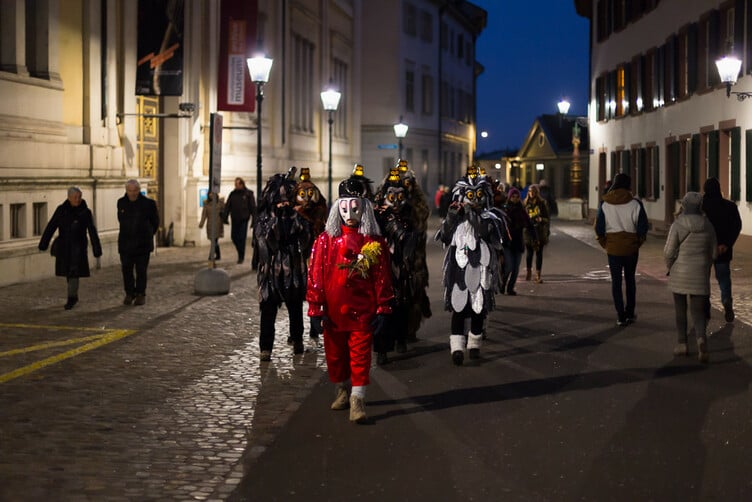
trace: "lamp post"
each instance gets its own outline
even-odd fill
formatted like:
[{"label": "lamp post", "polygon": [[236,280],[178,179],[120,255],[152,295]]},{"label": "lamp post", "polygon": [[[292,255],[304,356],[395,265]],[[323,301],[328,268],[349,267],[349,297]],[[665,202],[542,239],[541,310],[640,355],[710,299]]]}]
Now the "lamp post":
[{"label": "lamp post", "polygon": [[398,138],[398,145],[399,159],[402,159],[403,149],[403,144],[402,140],[406,137],[408,130],[408,125],[403,123],[403,119],[400,115],[400,120],[398,124],[394,124],[393,128],[395,136]]},{"label": "lamp post", "polygon": [[723,57],[715,62],[721,81],[726,84],[726,92],[727,98],[734,94],[740,102],[752,96],[752,92],[743,92],[731,91],[731,86],[736,83],[742,64],[741,60],[732,54]]},{"label": "lamp post", "polygon": [[271,68],[273,60],[263,55],[259,55],[247,59],[247,64],[251,79],[256,86],[257,120],[257,192],[256,194],[257,200],[261,197],[262,185],[262,129],[261,118],[263,95],[263,85],[268,82]]},{"label": "lamp post", "polygon": [[568,116],[567,114],[570,108],[570,103],[566,98],[562,98],[557,104],[559,115],[560,125],[563,125],[562,120],[572,125],[572,137],[571,142],[573,147],[570,170],[570,195],[569,199],[560,201],[558,205],[559,211],[559,217],[569,220],[579,220],[583,218],[585,201],[581,198],[582,174],[582,166],[580,160],[580,153],[579,149],[581,141],[581,133],[583,128],[587,129],[587,121],[584,117]]},{"label": "lamp post", "polygon": [[330,205],[332,202],[332,137],[333,113],[337,110],[341,96],[341,93],[334,89],[330,80],[328,88],[320,93],[323,107],[328,113],[329,143],[328,176],[328,201]]}]

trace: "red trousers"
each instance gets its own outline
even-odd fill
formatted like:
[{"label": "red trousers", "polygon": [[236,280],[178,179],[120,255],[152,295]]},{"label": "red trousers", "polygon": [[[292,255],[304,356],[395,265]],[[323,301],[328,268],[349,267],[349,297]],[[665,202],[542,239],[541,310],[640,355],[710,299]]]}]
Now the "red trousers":
[{"label": "red trousers", "polygon": [[330,382],[337,383],[344,382],[350,378],[352,386],[364,386],[370,383],[369,376],[371,363],[372,345],[372,333],[365,331],[336,331],[325,328],[323,333],[325,354]]}]

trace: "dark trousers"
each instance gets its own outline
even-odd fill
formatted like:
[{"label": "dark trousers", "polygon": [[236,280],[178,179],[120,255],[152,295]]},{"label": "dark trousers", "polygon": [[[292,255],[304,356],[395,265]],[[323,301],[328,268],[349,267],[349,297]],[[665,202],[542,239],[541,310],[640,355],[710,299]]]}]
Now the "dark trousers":
[{"label": "dark trousers", "polygon": [[464,334],[465,324],[465,319],[470,318],[470,332],[475,335],[479,335],[483,333],[484,323],[487,313],[484,309],[480,314],[474,312],[470,306],[466,306],[462,312],[453,312],[451,319],[451,334],[455,334],[459,335]]},{"label": "dark trousers", "polygon": [[527,269],[532,269],[533,256],[535,255],[536,270],[539,274],[542,270],[543,256],[543,246],[534,247],[530,245],[526,245],[526,265]]},{"label": "dark trousers", "polygon": [[235,220],[233,217],[231,224],[231,239],[238,253],[238,261],[244,261],[245,253],[249,224],[249,220]]},{"label": "dark trousers", "polygon": [[[636,293],[636,287],[635,274],[639,256],[637,252],[633,255],[627,256],[622,256],[608,255],[608,261],[611,277],[613,302],[619,319],[623,320],[627,317],[633,317],[635,313]],[[626,306],[622,290],[622,273],[626,291]]]},{"label": "dark trousers", "polygon": [[[273,347],[275,336],[275,323],[279,305],[275,298],[260,302],[260,351],[271,351]],[[289,323],[289,336],[293,342],[300,341],[302,342],[304,330],[303,315],[303,297],[287,298],[284,303],[288,311]]]},{"label": "dark trousers", "polygon": [[121,254],[120,256],[124,287],[126,293],[133,296],[140,295],[145,295],[147,283],[147,270],[150,257],[150,253],[133,255],[127,254]]}]

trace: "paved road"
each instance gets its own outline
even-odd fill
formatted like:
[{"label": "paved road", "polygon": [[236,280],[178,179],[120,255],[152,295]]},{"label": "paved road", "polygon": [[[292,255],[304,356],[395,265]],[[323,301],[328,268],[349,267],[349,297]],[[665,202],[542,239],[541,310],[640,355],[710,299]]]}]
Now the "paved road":
[{"label": "paved road", "polygon": [[[271,364],[258,362],[258,316],[253,275],[246,266],[227,266],[233,281],[230,296],[199,297],[192,294],[194,274],[204,265],[205,248],[160,249],[153,261],[147,306],[123,307],[118,268],[107,268],[82,281],[81,304],[64,312],[64,282],[59,278],[0,288],[0,500],[288,500],[382,500],[387,496],[403,500],[522,499],[748,498],[750,427],[750,328],[742,321],[726,326],[717,311],[711,323],[711,367],[672,357],[673,311],[661,274],[659,239],[651,239],[644,250],[638,285],[638,323],[623,330],[615,326],[604,254],[591,246],[591,230],[586,225],[558,222],[545,257],[544,284],[524,283],[518,297],[497,296],[501,308],[489,318],[489,339],[479,363],[454,369],[448,356],[448,315],[442,311],[438,277],[442,252],[438,245],[430,248],[434,316],[421,329],[421,341],[387,367],[375,369],[367,403],[373,425],[352,427],[344,414],[328,411],[333,392],[324,375],[321,349],[312,347],[302,356],[293,356],[280,334]],[[735,261],[735,295],[741,320],[750,320],[746,280],[750,253],[740,252]],[[286,317],[282,314],[277,325],[283,333]]]}]

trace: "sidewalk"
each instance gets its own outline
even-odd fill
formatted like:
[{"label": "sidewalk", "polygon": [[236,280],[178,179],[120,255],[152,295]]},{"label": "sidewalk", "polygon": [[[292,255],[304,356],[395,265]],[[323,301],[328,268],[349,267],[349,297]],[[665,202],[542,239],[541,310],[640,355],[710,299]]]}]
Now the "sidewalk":
[{"label": "sidewalk", "polygon": [[[732,291],[736,319],[748,324],[752,324],[752,275],[752,237],[741,235],[734,246],[734,256],[731,263],[732,275]],[[658,233],[649,233],[646,242],[641,248],[638,266],[638,273],[642,273],[661,281],[667,281],[663,249],[667,235]],[[594,231],[591,225],[586,222],[577,222],[555,219],[552,225],[552,230],[563,232],[597,249],[602,249],[596,240]],[[720,299],[720,292],[713,272],[711,269],[711,304],[716,308],[723,311]]]}]

